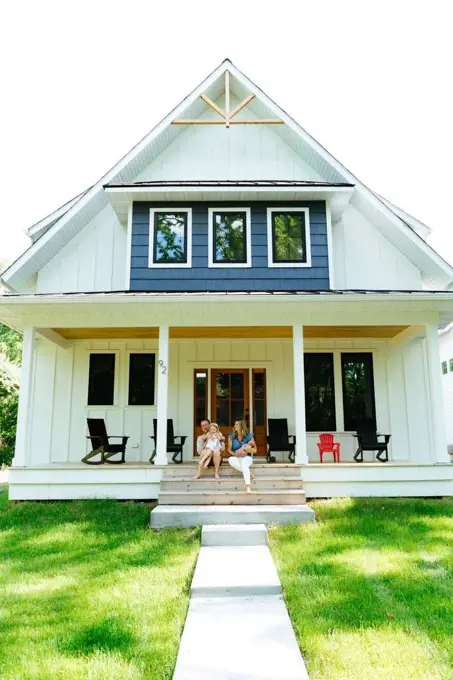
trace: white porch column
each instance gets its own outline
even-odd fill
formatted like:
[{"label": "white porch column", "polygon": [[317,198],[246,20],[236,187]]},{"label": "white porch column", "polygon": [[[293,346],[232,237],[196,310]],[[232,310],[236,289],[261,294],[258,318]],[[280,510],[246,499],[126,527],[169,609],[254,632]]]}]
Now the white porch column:
[{"label": "white porch column", "polygon": [[444,416],[443,399],[441,379],[441,369],[437,326],[431,325],[425,327],[427,357],[430,391],[430,399],[433,428],[433,444],[434,446],[433,457],[436,462],[450,462],[450,458],[447,450],[447,440]]},{"label": "white porch column", "polygon": [[305,403],[304,357],[303,326],[297,325],[293,325],[293,361],[294,383],[295,432],[296,438],[296,455],[295,460],[296,464],[308,464],[307,448],[306,443],[306,426]]},{"label": "white porch column", "polygon": [[159,333],[158,370],[157,398],[157,435],[155,464],[160,465],[167,465],[168,461],[167,454],[167,427],[168,405],[169,349],[169,326],[159,326]]},{"label": "white porch column", "polygon": [[24,328],[23,339],[23,343],[22,362],[20,376],[20,386],[15,451],[13,462],[13,466],[21,467],[26,466],[29,452],[29,444],[31,416],[34,359],[35,345],[35,327]]}]

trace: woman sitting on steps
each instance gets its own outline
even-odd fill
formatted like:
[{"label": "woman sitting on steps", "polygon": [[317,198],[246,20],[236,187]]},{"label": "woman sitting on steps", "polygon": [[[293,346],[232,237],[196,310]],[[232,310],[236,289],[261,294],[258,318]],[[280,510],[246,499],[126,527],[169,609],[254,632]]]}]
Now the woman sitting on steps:
[{"label": "woman sitting on steps", "polygon": [[233,433],[229,434],[228,441],[228,455],[229,453],[228,463],[235,469],[242,473],[245,483],[247,495],[251,493],[250,480],[253,476],[250,470],[253,460],[252,456],[257,452],[257,449],[253,433],[248,432],[246,424],[244,420],[239,420],[234,423],[234,429]]}]

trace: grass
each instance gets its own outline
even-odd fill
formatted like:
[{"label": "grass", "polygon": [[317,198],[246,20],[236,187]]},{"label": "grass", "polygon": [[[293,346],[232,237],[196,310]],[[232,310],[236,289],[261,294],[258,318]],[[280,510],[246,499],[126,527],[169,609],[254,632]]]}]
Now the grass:
[{"label": "grass", "polygon": [[5,491],[0,496],[0,677],[4,680],[168,680],[172,677],[182,629],[189,601],[189,588],[199,548],[199,530],[178,530],[155,532],[148,529],[149,507],[141,503],[118,503],[114,501],[92,501],[49,503],[9,503]]},{"label": "grass", "polygon": [[342,499],[312,503],[319,521],[316,525],[274,527],[270,536],[271,547],[281,580],[286,601],[311,680],[451,680],[453,676],[453,501],[400,499],[396,500],[369,499],[361,500]]}]

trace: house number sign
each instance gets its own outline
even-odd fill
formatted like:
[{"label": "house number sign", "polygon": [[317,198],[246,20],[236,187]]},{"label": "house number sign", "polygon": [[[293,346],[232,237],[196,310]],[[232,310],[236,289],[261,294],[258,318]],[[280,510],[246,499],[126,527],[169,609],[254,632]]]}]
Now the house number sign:
[{"label": "house number sign", "polygon": [[167,367],[162,359],[157,362],[161,369],[161,373],[164,374],[168,373],[167,372]]}]

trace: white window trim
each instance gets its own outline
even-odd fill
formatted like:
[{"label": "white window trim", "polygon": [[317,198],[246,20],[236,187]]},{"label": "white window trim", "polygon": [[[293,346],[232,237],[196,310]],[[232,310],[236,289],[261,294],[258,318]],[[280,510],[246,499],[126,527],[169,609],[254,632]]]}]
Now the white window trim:
[{"label": "white window trim", "polygon": [[[174,268],[179,269],[192,267],[192,208],[188,207],[181,208],[181,207],[164,206],[162,207],[151,208],[149,212],[149,245],[148,268],[153,268],[165,269]],[[186,250],[187,254],[187,262],[183,263],[157,263],[153,262],[154,256],[154,217],[155,213],[168,213],[176,212],[183,213],[187,213],[187,246]]]},{"label": "white window trim", "polygon": [[[126,352],[126,366],[125,385],[124,408],[131,409],[152,409],[157,407],[157,370],[158,362],[157,351],[154,349],[128,349]],[[154,389],[154,403],[146,405],[136,405],[128,403],[129,394],[130,372],[130,356],[133,354],[154,354],[155,358]]]},{"label": "white window trim", "polygon": [[[268,250],[268,268],[308,268],[312,266],[311,259],[311,235],[309,211],[309,207],[298,207],[291,206],[287,207],[275,207],[267,208],[267,228]],[[307,255],[307,261],[302,263],[295,262],[285,263],[273,262],[273,255],[272,222],[272,217],[273,213],[280,213],[283,212],[292,212],[294,213],[301,212],[305,213],[305,239]]]},{"label": "white window trim", "polygon": [[[119,382],[120,368],[119,364],[120,360],[120,350],[102,349],[88,349],[87,351],[88,357],[86,377],[85,402],[85,407],[88,409],[104,409],[118,407],[119,405]],[[90,363],[90,354],[111,354],[115,355],[114,378],[113,400],[113,404],[89,404],[88,401],[89,379]]]},{"label": "white window trim", "polygon": [[[251,268],[252,264],[251,233],[251,208],[242,206],[234,207],[220,207],[208,208],[208,268]],[[246,263],[229,263],[225,262],[219,263],[214,262],[213,256],[214,236],[214,230],[213,215],[217,212],[242,212],[246,214]]]}]

